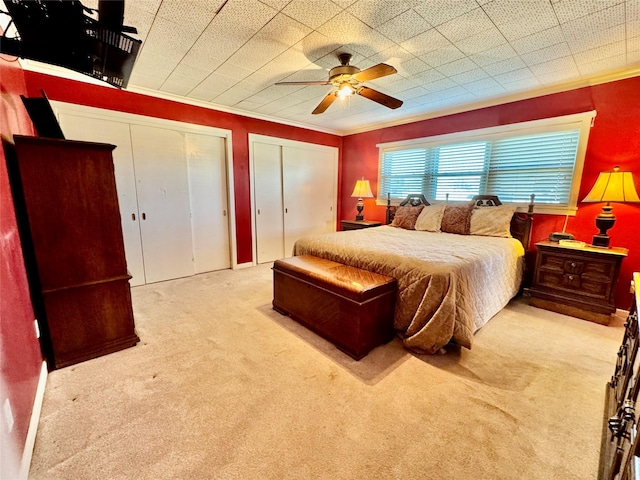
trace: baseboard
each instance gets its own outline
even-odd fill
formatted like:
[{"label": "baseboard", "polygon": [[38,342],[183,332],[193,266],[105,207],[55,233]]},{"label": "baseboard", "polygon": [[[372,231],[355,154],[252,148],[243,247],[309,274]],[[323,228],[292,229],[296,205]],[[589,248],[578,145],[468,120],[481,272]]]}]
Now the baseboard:
[{"label": "baseboard", "polygon": [[43,362],[33,407],[28,431],[20,467],[19,480],[27,480],[29,475],[29,471],[39,423],[43,402],[48,371],[46,362]]},{"label": "baseboard", "polygon": [[241,269],[251,267],[256,265],[252,262],[244,262],[246,263],[238,264],[234,265],[233,267],[234,271],[236,269]]}]

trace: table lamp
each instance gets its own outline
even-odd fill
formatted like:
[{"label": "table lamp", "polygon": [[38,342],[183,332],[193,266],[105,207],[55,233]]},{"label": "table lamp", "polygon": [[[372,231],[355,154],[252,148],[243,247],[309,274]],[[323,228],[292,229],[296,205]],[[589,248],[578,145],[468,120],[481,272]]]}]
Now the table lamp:
[{"label": "table lamp", "polygon": [[583,202],[608,202],[602,207],[602,211],[596,218],[596,227],[600,230],[599,233],[593,236],[592,245],[596,247],[609,248],[610,237],[608,236],[607,231],[614,226],[616,217],[612,213],[613,207],[609,204],[612,202],[618,202],[622,203],[631,202],[640,202],[638,195],[635,188],[632,172],[625,172],[619,171],[619,167],[615,166],[612,172],[601,172],[591,190],[583,200]]},{"label": "table lamp", "polygon": [[362,179],[357,181],[351,197],[358,197],[358,202],[356,206],[358,213],[355,220],[360,221],[364,220],[364,217],[362,213],[363,209],[364,209],[363,198],[372,198],[373,196],[370,185],[370,182],[363,177]]}]

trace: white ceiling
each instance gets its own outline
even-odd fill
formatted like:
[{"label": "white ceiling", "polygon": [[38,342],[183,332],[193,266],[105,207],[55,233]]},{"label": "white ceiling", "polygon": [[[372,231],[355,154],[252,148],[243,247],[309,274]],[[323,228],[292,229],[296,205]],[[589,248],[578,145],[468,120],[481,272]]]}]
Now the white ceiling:
[{"label": "white ceiling", "polygon": [[[342,134],[502,101],[589,83],[605,75],[629,76],[640,74],[640,0],[227,0],[126,0],[124,24],[136,27],[143,42],[128,88],[156,91],[218,106],[226,110]],[[368,86],[405,102],[398,110],[391,110],[361,96],[334,102],[323,115],[311,115],[312,110],[332,88],[328,86],[274,86],[277,81],[328,80],[328,70],[338,64],[337,53],[353,53],[351,64],[363,69],[382,62],[395,66],[397,74],[367,82]],[[83,5],[97,8],[97,0],[82,0]]]}]

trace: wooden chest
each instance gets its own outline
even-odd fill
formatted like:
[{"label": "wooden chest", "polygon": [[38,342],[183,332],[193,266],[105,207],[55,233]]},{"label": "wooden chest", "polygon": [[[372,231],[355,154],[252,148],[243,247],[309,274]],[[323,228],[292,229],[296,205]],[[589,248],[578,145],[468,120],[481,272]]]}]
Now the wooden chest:
[{"label": "wooden chest", "polygon": [[274,292],[273,307],[276,311],[290,316],[295,320],[333,343],[341,350],[358,361],[374,348],[391,340],[394,334],[393,321],[397,283],[395,279],[335,262],[311,256],[299,256],[275,261],[273,266],[274,278]]},{"label": "wooden chest", "polygon": [[609,324],[610,315],[616,311],[614,299],[614,287],[618,277],[621,262],[627,254],[627,250],[623,248],[572,247],[562,246],[557,243],[547,241],[536,243],[537,251],[536,263],[532,287],[525,292],[531,297],[530,301],[532,305],[603,324]]}]

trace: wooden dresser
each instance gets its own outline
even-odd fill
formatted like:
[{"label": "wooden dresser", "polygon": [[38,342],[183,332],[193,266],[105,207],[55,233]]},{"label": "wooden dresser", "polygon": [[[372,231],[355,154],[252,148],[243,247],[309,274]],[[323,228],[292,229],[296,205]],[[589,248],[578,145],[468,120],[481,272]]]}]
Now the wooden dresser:
[{"label": "wooden dresser", "polygon": [[113,145],[32,137],[14,136],[15,150],[7,156],[11,184],[34,308],[41,331],[41,344],[50,369],[59,368],[135,345],[139,340],[135,332],[129,284],[130,276],[127,271],[112,157]]},{"label": "wooden dresser", "polygon": [[616,364],[611,379],[606,386],[604,417],[598,480],[635,480],[640,478],[640,472],[637,467],[640,457],[640,438],[638,428],[640,417],[640,409],[637,404],[640,387],[640,357],[638,357],[638,350],[640,343],[640,333],[638,323],[638,306],[640,302],[640,273],[634,273],[635,296],[625,324],[625,330],[621,345],[618,352]]},{"label": "wooden dresser", "polygon": [[607,325],[610,321],[610,315],[616,311],[614,300],[614,287],[618,278],[621,262],[627,256],[628,250],[624,248],[570,247],[547,241],[536,243],[537,254],[532,286],[524,291],[530,296],[531,305]]}]

